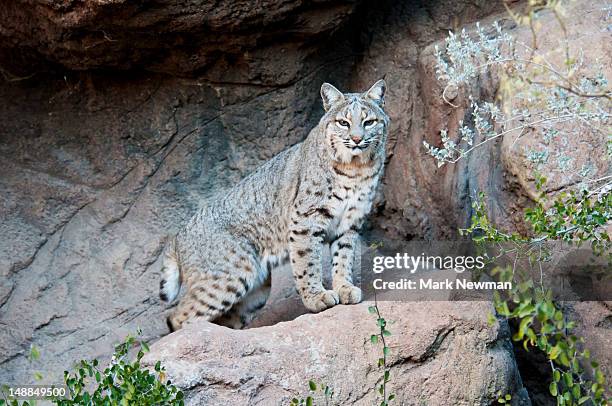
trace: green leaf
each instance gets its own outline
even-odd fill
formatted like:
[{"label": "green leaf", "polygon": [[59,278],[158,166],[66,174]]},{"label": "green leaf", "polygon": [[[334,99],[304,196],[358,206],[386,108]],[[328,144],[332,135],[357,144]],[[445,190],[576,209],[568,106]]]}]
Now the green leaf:
[{"label": "green leaf", "polygon": [[310,396],[309,395],[306,399],[306,406],[313,406],[313,398]]},{"label": "green leaf", "polygon": [[532,328],[528,328],[526,334],[532,344],[533,345],[537,340],[537,336],[535,332]]},{"label": "green leaf", "polygon": [[559,382],[561,377],[560,371],[557,369],[555,369],[553,373],[553,378],[555,382]]},{"label": "green leaf", "polygon": [[497,309],[498,313],[502,316],[509,316],[511,313],[508,306],[507,302],[502,302],[500,306],[497,307]]},{"label": "green leaf", "polygon": [[518,317],[521,318],[523,318],[532,314],[535,312],[535,307],[533,304],[529,303],[528,305],[524,307],[520,310],[519,311]]},{"label": "green leaf", "polygon": [[564,366],[569,368],[570,366],[570,362],[567,353],[564,351],[562,351],[559,356],[558,361],[559,362]]},{"label": "green leaf", "polygon": [[597,369],[595,372],[595,380],[598,384],[603,385],[604,385],[605,381],[605,378],[601,370]]},{"label": "green leaf", "polygon": [[311,391],[316,391],[317,387],[316,383],[314,381],[310,380],[309,380],[308,384]]},{"label": "green leaf", "polygon": [[552,396],[557,396],[558,392],[557,382],[552,382],[549,387],[549,392],[550,392]]},{"label": "green leaf", "polygon": [[543,334],[550,334],[554,331],[554,327],[552,324],[548,323],[544,323],[540,329]]},{"label": "green leaf", "polygon": [[374,314],[378,313],[377,312],[377,310],[375,306],[369,306],[368,309],[369,313]]},{"label": "green leaf", "polygon": [[390,351],[389,347],[386,347],[386,345],[383,349],[383,354],[386,356],[388,356],[390,352]]},{"label": "green leaf", "polygon": [[548,355],[548,356],[550,360],[554,360],[557,359],[557,358],[562,351],[560,347],[557,345],[553,347]]},{"label": "green leaf", "polygon": [[38,360],[40,357],[40,352],[36,346],[32,345],[30,352],[30,358],[33,360]]},{"label": "green leaf", "polygon": [[391,332],[387,330],[383,330],[382,335],[386,337],[391,336]]},{"label": "green leaf", "polygon": [[528,318],[523,318],[520,323],[518,331],[518,340],[522,340],[525,334],[528,327],[532,321],[532,317],[526,317]]},{"label": "green leaf", "polygon": [[371,335],[370,339],[371,343],[375,344],[378,343],[378,336],[376,335]]},{"label": "green leaf", "polygon": [[581,394],[581,392],[580,385],[577,384],[572,387],[572,394],[575,399],[579,399]]}]

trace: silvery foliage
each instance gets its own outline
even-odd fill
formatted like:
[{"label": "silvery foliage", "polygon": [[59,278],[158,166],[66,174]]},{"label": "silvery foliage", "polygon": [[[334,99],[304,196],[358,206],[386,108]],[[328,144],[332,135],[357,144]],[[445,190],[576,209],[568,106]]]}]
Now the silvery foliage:
[{"label": "silvery foliage", "polygon": [[[442,96],[447,103],[455,107],[447,98],[450,89],[455,94],[461,89],[468,89],[470,84],[477,82],[483,73],[488,72],[506,74],[506,82],[511,88],[513,105],[530,106],[505,111],[491,101],[476,100],[470,95],[470,112],[466,122],[461,121],[455,134],[449,134],[448,128],[441,131],[441,146],[437,147],[424,141],[424,145],[430,155],[436,159],[439,167],[448,162],[454,163],[476,148],[492,140],[508,135],[517,139],[526,135],[539,137],[539,148],[532,148],[524,151],[525,156],[538,170],[554,162],[557,171],[588,179],[596,170],[590,163],[576,168],[568,140],[573,136],[587,132],[602,137],[607,137],[607,158],[612,159],[612,134],[610,124],[610,103],[607,78],[601,73],[589,74],[583,72],[588,65],[602,66],[599,61],[585,61],[581,51],[575,60],[569,59],[563,67],[553,65],[529,46],[518,41],[496,22],[487,30],[477,23],[475,32],[469,33],[464,29],[458,34],[450,32],[443,47],[435,46],[436,69],[437,79],[445,86]],[[557,148],[548,148],[553,142]],[[595,95],[609,95],[604,97],[592,97]]]}]

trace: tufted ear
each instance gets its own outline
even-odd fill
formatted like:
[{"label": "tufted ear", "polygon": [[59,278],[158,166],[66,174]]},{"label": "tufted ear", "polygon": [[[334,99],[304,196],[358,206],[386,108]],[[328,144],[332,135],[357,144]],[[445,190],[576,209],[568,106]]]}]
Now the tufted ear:
[{"label": "tufted ear", "polygon": [[329,110],[331,106],[344,99],[344,95],[337,89],[332,85],[328,83],[324,83],[321,87],[321,95],[323,102],[323,106],[325,111]]},{"label": "tufted ear", "polygon": [[384,107],[384,97],[386,89],[386,82],[382,79],[374,84],[370,89],[363,94],[364,97],[369,99],[373,101],[382,107]]}]

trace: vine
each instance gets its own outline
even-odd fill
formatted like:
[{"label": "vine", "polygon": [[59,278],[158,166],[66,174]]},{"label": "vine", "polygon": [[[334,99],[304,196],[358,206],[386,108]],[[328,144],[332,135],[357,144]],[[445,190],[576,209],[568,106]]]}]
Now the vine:
[{"label": "vine", "polygon": [[375,345],[379,343],[382,345],[382,355],[378,360],[378,367],[383,369],[383,374],[381,383],[378,387],[378,391],[382,399],[380,406],[388,406],[390,401],[391,401],[395,398],[395,394],[388,394],[387,388],[387,384],[390,380],[390,368],[388,367],[387,360],[390,350],[386,342],[385,338],[391,336],[391,332],[387,328],[387,320],[381,315],[376,296],[374,294],[374,304],[367,309],[372,314],[376,316],[376,323],[379,330],[377,333],[370,336],[370,342]]}]

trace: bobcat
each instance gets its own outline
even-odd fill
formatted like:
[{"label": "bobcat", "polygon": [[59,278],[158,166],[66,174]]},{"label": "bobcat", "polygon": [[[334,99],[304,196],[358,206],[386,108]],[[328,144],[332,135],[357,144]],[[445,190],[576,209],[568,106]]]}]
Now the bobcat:
[{"label": "bobcat", "polygon": [[[380,80],[364,93],[343,93],[328,83],[322,84],[321,93],[325,114],[304,141],[280,153],[246,177],[228,192],[216,196],[207,207],[197,212],[180,232],[169,242],[164,253],[160,297],[165,301],[173,301],[184,284],[184,294],[168,319],[168,327],[174,332],[189,318],[198,317],[234,328],[242,328],[252,321],[257,311],[264,306],[270,292],[272,268],[290,260],[297,289],[306,308],[313,312],[319,312],[340,303],[351,304],[361,302],[361,290],[352,284],[352,270],[359,229],[371,208],[376,189],[383,172],[389,118],[384,111],[385,82]],[[329,244],[332,256],[332,290],[326,290],[322,283],[322,258],[323,244]]]}]

